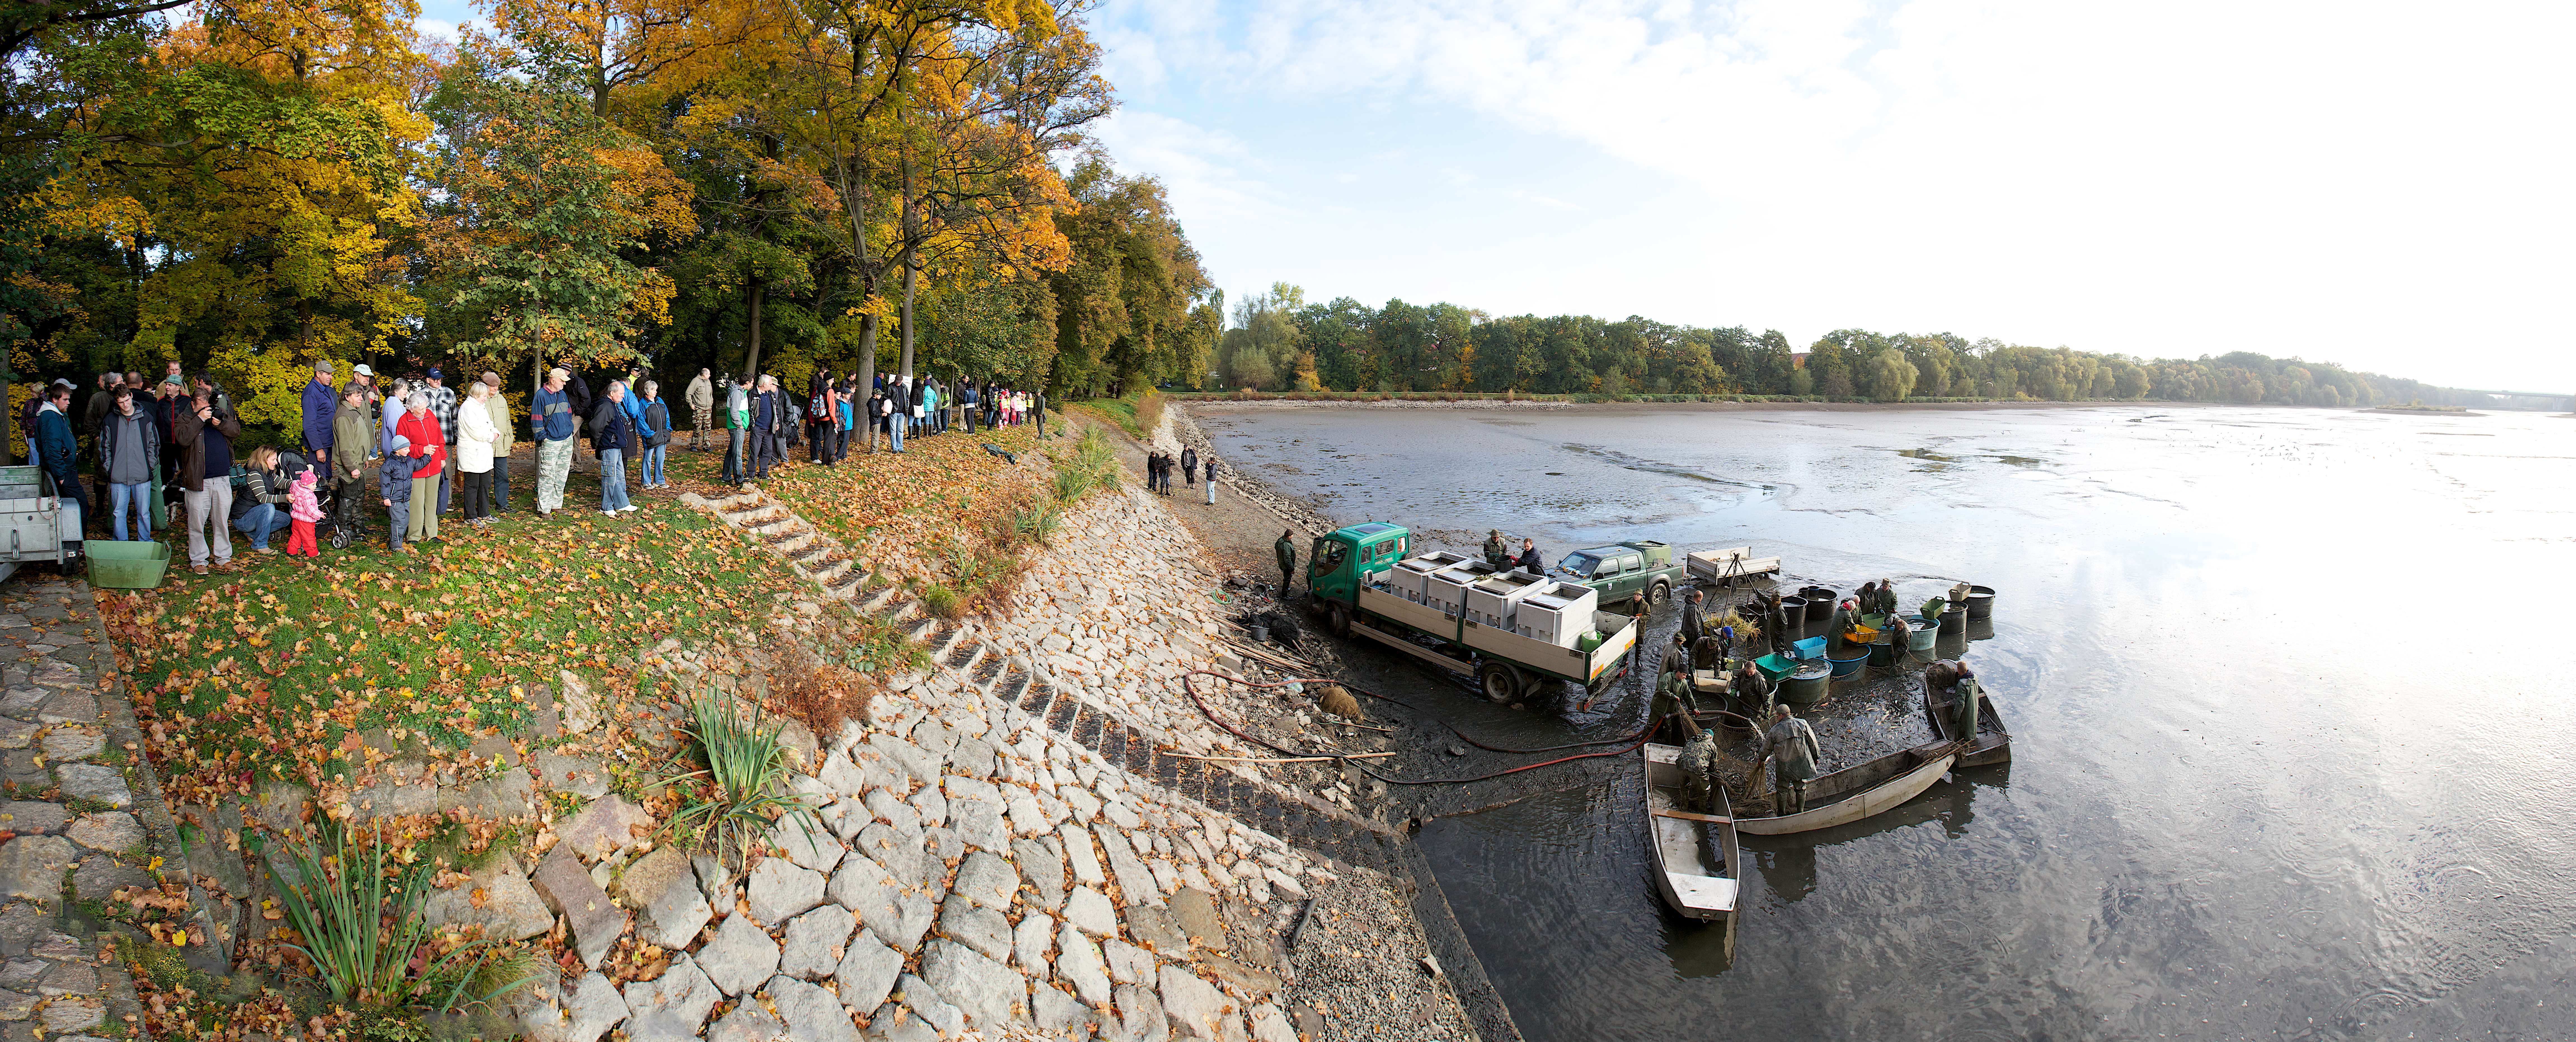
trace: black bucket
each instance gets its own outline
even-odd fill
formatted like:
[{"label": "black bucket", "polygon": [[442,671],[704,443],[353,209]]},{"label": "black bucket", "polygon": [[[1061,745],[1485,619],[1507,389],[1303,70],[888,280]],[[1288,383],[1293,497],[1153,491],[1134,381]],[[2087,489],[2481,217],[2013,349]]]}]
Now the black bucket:
[{"label": "black bucket", "polygon": [[1782,613],[1793,632],[1792,637],[1803,636],[1807,613],[1805,600],[1798,596],[1783,596],[1781,600]]},{"label": "black bucket", "polygon": [[1808,625],[1822,624],[1829,620],[1836,602],[1836,592],[1828,588],[1811,587],[1802,591],[1805,601],[1805,620]]},{"label": "black bucket", "polygon": [[1995,592],[1992,588],[1976,585],[1970,588],[1971,592],[1966,601],[1966,617],[1970,620],[1988,620],[1991,616]]},{"label": "black bucket", "polygon": [[1961,606],[1953,605],[1944,611],[1939,620],[1939,634],[1946,636],[1960,635],[1963,631],[1968,613],[1967,609]]}]

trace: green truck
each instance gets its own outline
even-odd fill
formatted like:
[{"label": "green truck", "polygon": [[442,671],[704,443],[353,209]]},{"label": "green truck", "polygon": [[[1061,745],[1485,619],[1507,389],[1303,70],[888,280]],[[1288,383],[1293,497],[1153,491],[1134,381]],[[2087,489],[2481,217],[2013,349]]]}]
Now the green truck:
[{"label": "green truck", "polygon": [[1637,629],[1632,617],[1597,610],[1601,596],[1594,588],[1567,580],[1508,571],[1453,553],[1420,553],[1405,527],[1373,522],[1343,528],[1313,540],[1307,578],[1315,603],[1336,635],[1366,638],[1438,667],[1474,678],[1486,698],[1502,704],[1529,699],[1554,683],[1572,683],[1595,695],[1625,673],[1626,652],[1635,644]]},{"label": "green truck", "polygon": [[1688,582],[1685,567],[1675,562],[1671,546],[1658,541],[1640,540],[1573,551],[1560,560],[1558,572],[1598,592],[1601,603],[1609,604],[1644,596],[1649,605],[1662,605],[1676,587]]}]

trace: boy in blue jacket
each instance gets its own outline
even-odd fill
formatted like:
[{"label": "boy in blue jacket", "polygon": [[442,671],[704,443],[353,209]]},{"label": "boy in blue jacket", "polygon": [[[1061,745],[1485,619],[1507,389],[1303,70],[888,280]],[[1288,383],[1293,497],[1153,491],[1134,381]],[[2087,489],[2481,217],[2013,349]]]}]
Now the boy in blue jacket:
[{"label": "boy in blue jacket", "polygon": [[411,445],[409,437],[397,436],[391,442],[380,472],[382,501],[388,510],[390,522],[389,551],[410,552],[403,543],[411,506],[411,485],[414,473],[423,461],[406,455]]}]

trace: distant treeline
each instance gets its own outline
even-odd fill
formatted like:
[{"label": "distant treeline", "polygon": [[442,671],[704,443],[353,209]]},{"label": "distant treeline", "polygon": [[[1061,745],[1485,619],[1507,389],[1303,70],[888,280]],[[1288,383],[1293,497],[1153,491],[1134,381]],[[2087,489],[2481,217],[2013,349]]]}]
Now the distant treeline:
[{"label": "distant treeline", "polygon": [[2325,406],[2364,406],[2409,403],[2495,407],[2489,396],[2318,363],[2239,352],[2193,360],[2156,360],[1964,338],[1953,334],[1888,334],[1840,329],[1797,351],[1781,332],[1671,325],[1639,317],[1610,321],[1588,316],[1491,316],[1452,304],[1413,305],[1396,299],[1377,309],[1348,298],[1306,305],[1300,288],[1283,283],[1238,304],[1216,351],[1217,388],[1398,392],[1417,391],[1602,395],[1777,395],[1890,401],[1927,398],[2030,400],[2142,399]]}]

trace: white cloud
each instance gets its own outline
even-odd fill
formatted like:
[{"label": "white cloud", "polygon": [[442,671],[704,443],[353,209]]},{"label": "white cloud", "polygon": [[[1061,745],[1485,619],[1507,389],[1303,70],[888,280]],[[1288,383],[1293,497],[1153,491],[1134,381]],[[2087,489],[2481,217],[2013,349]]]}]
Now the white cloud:
[{"label": "white cloud", "polygon": [[1505,193],[1506,197],[1522,202],[1545,207],[1568,210],[1577,210],[1582,208],[1573,204],[1542,193],[1525,189],[1512,189]]},{"label": "white cloud", "polygon": [[[1670,179],[1679,195],[1642,190],[1602,206],[1657,204],[1637,238],[1689,228],[1727,247],[1684,252],[1649,241],[1559,281],[1574,311],[1673,314],[1717,285],[1762,310],[1731,318],[1811,336],[1839,324],[1938,330],[2147,354],[2262,349],[2462,382],[2484,366],[2576,387],[2576,357],[2553,307],[2574,275],[2563,244],[2576,234],[2576,202],[2557,185],[2576,153],[2563,103],[2576,95],[2576,67],[2552,51],[2576,26],[2576,5],[2184,2],[2149,9],[2036,0],[1751,0],[1730,4],[1556,0],[1445,0],[1416,4],[1267,0],[1245,8],[1139,0],[1110,9],[1111,73],[1137,110],[1184,112],[1243,151],[1199,169],[1209,195],[1258,193],[1243,174],[1301,144],[1271,140],[1257,121],[1276,105],[1414,114],[1436,131],[1454,108],[1518,134],[1525,150],[1562,142]],[[1444,279],[1509,281],[1519,258],[1470,256],[1440,268]],[[1541,199],[1591,198],[1582,190],[1484,168]],[[1472,165],[1408,140],[1428,169]],[[2423,345],[2448,341],[2463,344],[2431,372]],[[1232,267],[1269,266],[1251,252],[1213,258]],[[1165,172],[1157,160],[1120,155],[1133,168]]]},{"label": "white cloud", "polygon": [[1286,224],[1293,219],[1287,208],[1269,196],[1269,189],[1249,168],[1253,166],[1251,150],[1241,141],[1226,132],[1199,127],[1178,119],[1133,109],[1120,111],[1093,125],[1092,130],[1122,173],[1151,175],[1161,179],[1174,210],[1189,217],[1229,223]]},{"label": "white cloud", "polygon": [[468,18],[458,22],[424,16],[414,19],[414,27],[422,36],[452,44],[461,40],[464,30],[468,27],[481,28],[479,20]]}]

